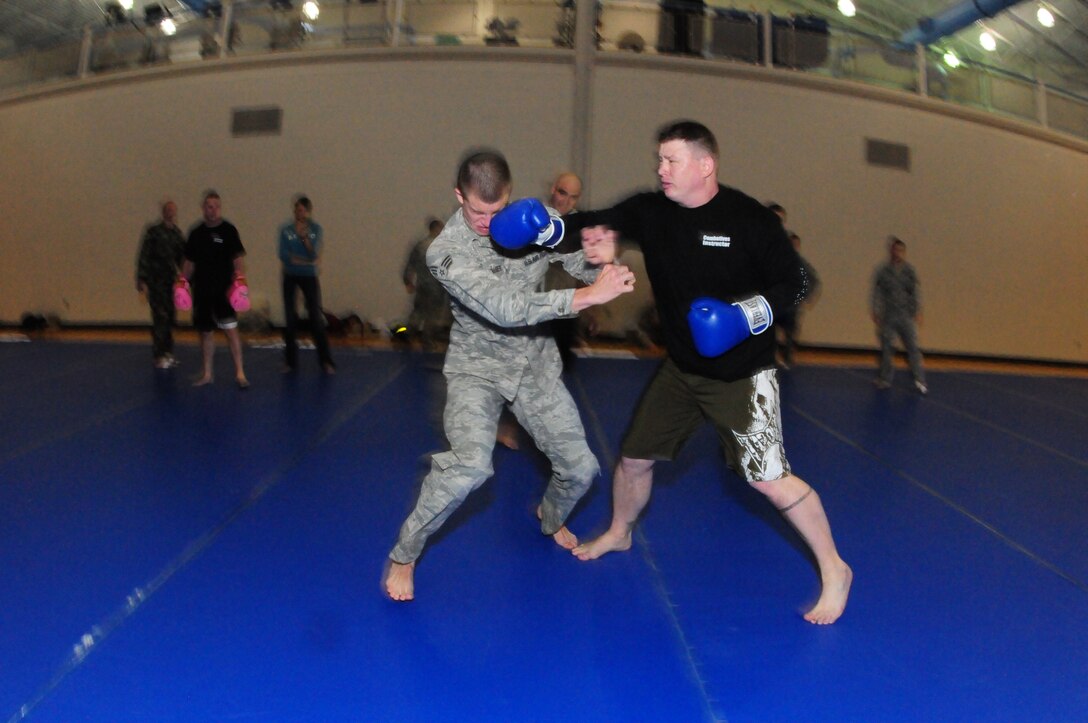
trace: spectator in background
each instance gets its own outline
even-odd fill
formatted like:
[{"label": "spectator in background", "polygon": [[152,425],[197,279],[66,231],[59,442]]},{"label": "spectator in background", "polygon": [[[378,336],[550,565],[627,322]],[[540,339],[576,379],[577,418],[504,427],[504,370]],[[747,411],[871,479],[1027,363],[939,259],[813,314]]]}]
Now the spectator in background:
[{"label": "spectator in background", "polygon": [[582,194],[582,181],[577,175],[571,172],[565,172],[558,175],[550,190],[548,205],[555,209],[562,215],[569,214],[575,210]]},{"label": "spectator in background", "polygon": [[[552,184],[546,203],[561,215],[566,215],[575,211],[582,194],[582,183],[580,178],[572,172],[563,172],[558,175]],[[582,322],[580,316],[553,319],[549,322],[557,345],[564,368],[569,368],[574,358],[573,348],[581,343],[580,326]],[[550,265],[544,279],[544,291],[574,289],[583,285],[565,270],[561,263],[556,262]],[[504,409],[500,417],[497,430],[497,441],[509,449],[518,449],[520,445],[520,433],[518,424],[508,409]],[[589,317],[592,313],[592,309],[585,309],[582,313]]]},{"label": "spectator in background", "polygon": [[237,318],[228,297],[234,279],[244,277],[244,249],[236,227],[221,217],[221,199],[216,191],[208,191],[202,203],[203,222],[191,230],[184,251],[185,260],[182,273],[192,284],[193,324],[200,334],[203,366],[201,376],[196,379],[194,387],[213,383],[213,361],[215,346],[213,331],[217,327],[223,330],[228,340],[230,352],[234,363],[236,383],[240,389],[248,389],[250,385],[244,372],[242,350]]},{"label": "spectator in background", "polygon": [[870,302],[872,318],[876,326],[881,349],[879,372],[874,384],[882,390],[891,387],[893,372],[894,338],[898,335],[904,345],[916,390],[923,395],[927,394],[922,355],[917,342],[917,324],[921,319],[921,299],[920,284],[914,267],[906,261],[906,243],[894,236],[889,236],[889,260],[878,267],[874,275]]},{"label": "spectator in background", "polygon": [[278,240],[278,256],[282,263],[282,290],[285,313],[284,341],[285,345],[285,372],[294,372],[298,363],[298,347],[297,336],[299,320],[296,302],[298,290],[302,290],[312,336],[322,370],[327,374],[335,374],[335,365],[331,357],[318,277],[319,262],[323,244],[323,230],[320,224],[312,220],[312,202],[307,196],[299,196],[293,206],[294,220],[281,225]]},{"label": "spectator in background", "polygon": [[779,218],[784,228],[786,227],[787,217],[787,212],[784,207],[777,203],[772,201],[770,201],[765,204],[767,208],[776,214]]},{"label": "spectator in background", "polygon": [[435,218],[429,220],[427,236],[415,243],[410,253],[402,274],[402,280],[408,292],[413,295],[413,306],[408,322],[409,332],[419,337],[424,351],[433,351],[448,340],[452,319],[448,294],[427,268],[426,254],[435,238],[442,232],[445,223]]},{"label": "spectator in background", "polygon": [[[575,211],[582,194],[583,183],[575,173],[565,172],[558,175],[552,184],[546,204],[564,216]],[[573,348],[581,342],[579,330],[581,320],[577,317],[556,319],[550,323],[565,367],[569,367],[574,357]],[[576,289],[581,284],[562,268],[561,264],[553,263],[549,268],[545,278],[544,286],[545,290]]]},{"label": "spectator in background", "polygon": [[799,327],[800,317],[805,307],[814,302],[818,295],[820,288],[820,281],[816,270],[801,254],[801,239],[799,235],[791,231],[786,232],[800,259],[806,287],[801,303],[780,313],[775,323],[778,328],[778,352],[780,369],[789,370],[794,363],[794,355]]},{"label": "spectator in background", "polygon": [[779,217],[791,243],[798,253],[805,279],[805,288],[800,304],[780,312],[775,321],[778,344],[777,354],[779,369],[788,370],[793,365],[799,319],[804,306],[814,301],[819,290],[820,282],[814,267],[800,254],[801,237],[786,227],[787,213],[784,207],[775,202],[767,202],[765,206]]},{"label": "spectator in background", "polygon": [[172,331],[176,318],[173,290],[183,259],[185,239],[177,225],[177,204],[170,199],[161,206],[161,221],[149,227],[143,237],[137,261],[136,282],[137,291],[145,295],[151,310],[152,324],[153,361],[155,368],[164,369],[178,365],[173,353],[174,341]]}]

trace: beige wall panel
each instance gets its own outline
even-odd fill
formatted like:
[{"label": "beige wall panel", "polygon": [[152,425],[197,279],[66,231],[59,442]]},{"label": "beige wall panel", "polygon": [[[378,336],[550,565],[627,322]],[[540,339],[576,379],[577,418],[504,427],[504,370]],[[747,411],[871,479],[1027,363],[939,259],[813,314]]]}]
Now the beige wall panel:
[{"label": "beige wall panel", "polygon": [[[322,283],[328,310],[387,320],[403,318],[410,304],[399,277],[409,247],[424,231],[425,218],[452,212],[455,163],[469,146],[491,145],[507,153],[515,174],[515,196],[544,195],[551,177],[572,162],[574,68],[568,55],[476,54],[379,51],[354,57],[305,58],[136,74],[0,103],[0,212],[6,223],[0,250],[0,320],[12,322],[28,311],[57,314],[72,323],[144,323],[147,312],[134,291],[133,268],[141,228],[154,219],[160,198],[173,196],[186,226],[198,219],[200,191],[213,186],[223,195],[224,214],[241,230],[254,297],[269,299],[275,321],[282,319],[274,238],[296,192],[309,193],[328,237]],[[610,204],[634,189],[655,186],[653,132],[663,122],[681,116],[703,120],[718,134],[722,147],[722,180],[760,199],[782,202],[824,282],[824,294],[803,320],[803,339],[809,344],[871,348],[875,342],[866,307],[870,277],[890,233],[906,239],[925,294],[924,348],[948,352],[1088,362],[1088,306],[1084,302],[1088,260],[1084,218],[1088,217],[1088,165],[1084,151],[1025,132],[986,125],[937,101],[895,104],[871,90],[847,95],[822,78],[808,85],[779,83],[784,73],[707,71],[707,62],[650,57],[597,65],[593,78],[589,165],[584,206]],[[284,109],[282,136],[231,138],[231,109],[270,105]],[[865,162],[866,137],[910,146],[911,172],[874,167]]]}]

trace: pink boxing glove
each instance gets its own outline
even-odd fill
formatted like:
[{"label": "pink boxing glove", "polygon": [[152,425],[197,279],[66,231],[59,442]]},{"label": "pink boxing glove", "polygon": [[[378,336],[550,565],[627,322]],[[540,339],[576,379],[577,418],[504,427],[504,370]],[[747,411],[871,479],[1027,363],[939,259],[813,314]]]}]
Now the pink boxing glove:
[{"label": "pink boxing glove", "polygon": [[179,276],[175,283],[174,292],[174,302],[176,310],[187,311],[192,310],[192,295],[189,281],[183,276]]},{"label": "pink boxing glove", "polygon": [[245,277],[239,273],[236,273],[228,294],[229,303],[234,310],[240,312],[248,311],[250,309],[249,290]]}]

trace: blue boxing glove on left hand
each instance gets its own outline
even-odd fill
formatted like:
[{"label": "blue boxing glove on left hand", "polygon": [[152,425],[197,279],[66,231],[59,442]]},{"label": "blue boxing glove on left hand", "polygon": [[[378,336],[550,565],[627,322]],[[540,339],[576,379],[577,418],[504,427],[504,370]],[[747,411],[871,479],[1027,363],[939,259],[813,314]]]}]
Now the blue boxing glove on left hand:
[{"label": "blue boxing glove on left hand", "polygon": [[718,357],[733,348],[751,336],[763,333],[772,325],[773,315],[769,304],[764,297],[758,295],[733,303],[729,303],[708,297],[699,298],[692,302],[688,315],[688,322],[697,351],[704,357]]},{"label": "blue boxing glove on left hand", "polygon": [[490,224],[490,235],[497,244],[508,249],[518,249],[531,245],[553,248],[562,240],[564,233],[564,224],[558,214],[553,215],[538,199],[526,198],[513,202],[493,217]]}]

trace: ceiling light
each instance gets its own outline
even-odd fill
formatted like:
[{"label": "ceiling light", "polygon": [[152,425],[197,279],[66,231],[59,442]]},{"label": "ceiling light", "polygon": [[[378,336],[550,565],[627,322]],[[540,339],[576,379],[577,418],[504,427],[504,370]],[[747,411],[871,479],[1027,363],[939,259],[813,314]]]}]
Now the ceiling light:
[{"label": "ceiling light", "polygon": [[316,20],[320,14],[320,10],[318,4],[312,0],[310,0],[303,5],[303,12],[305,16],[311,20]]},{"label": "ceiling light", "polygon": [[949,50],[944,53],[943,58],[945,64],[952,68],[956,68],[960,66],[961,62],[953,50]]},{"label": "ceiling light", "polygon": [[134,4],[134,0],[119,0],[119,4],[120,4],[122,8],[128,11],[132,10]]},{"label": "ceiling light", "polygon": [[175,22],[170,18],[165,18],[160,24],[160,29],[165,35],[172,36],[178,31]]},{"label": "ceiling light", "polygon": [[852,0],[838,0],[837,6],[840,13],[847,17],[854,17],[856,13],[856,8]]},{"label": "ceiling light", "polygon": [[993,51],[997,48],[997,43],[993,35],[986,30],[979,35],[979,42],[984,49],[988,51]]},{"label": "ceiling light", "polygon": [[107,25],[121,25],[127,22],[125,11],[117,2],[108,2],[103,8]]},{"label": "ceiling light", "polygon": [[1055,19],[1053,14],[1045,5],[1039,5],[1036,15],[1037,19],[1042,26],[1049,28],[1054,27],[1055,23]]}]

